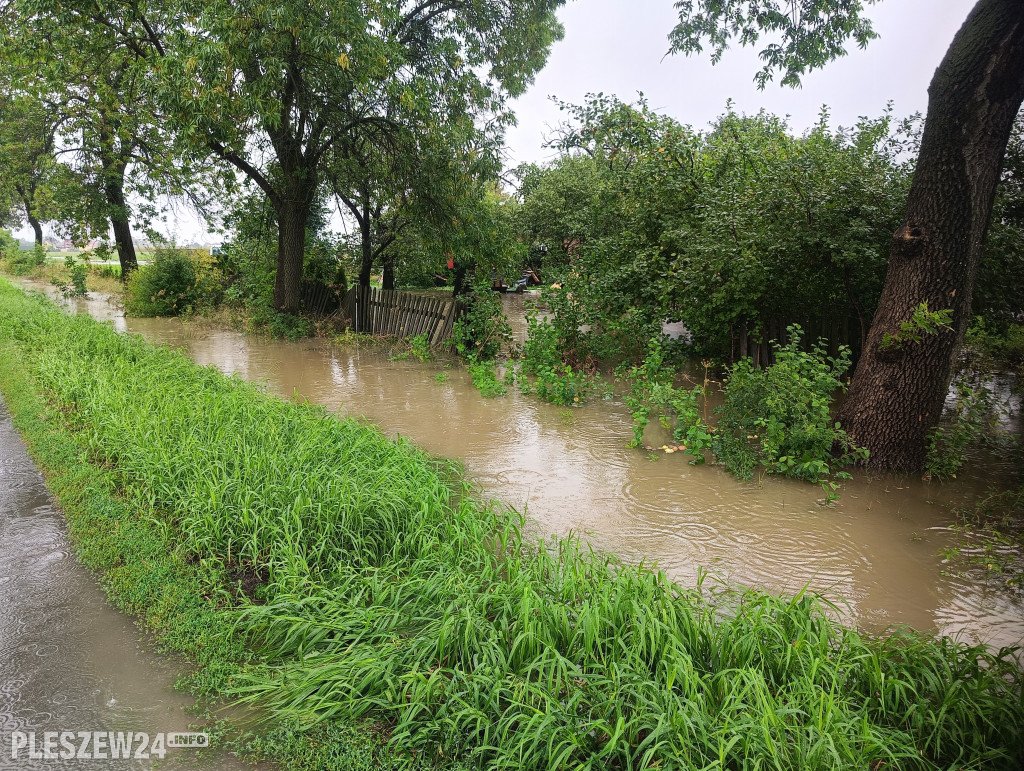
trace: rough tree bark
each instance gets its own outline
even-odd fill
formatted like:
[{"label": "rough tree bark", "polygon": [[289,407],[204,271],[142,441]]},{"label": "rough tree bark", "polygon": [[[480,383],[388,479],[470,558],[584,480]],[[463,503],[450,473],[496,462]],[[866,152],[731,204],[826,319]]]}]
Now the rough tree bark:
[{"label": "rough tree bark", "polygon": [[[1013,122],[1024,98],[1024,0],[979,0],[955,38],[929,86],[929,104],[920,152],[903,222],[894,235],[885,287],[839,419],[855,443],[870,449],[870,467],[914,472],[923,468],[928,435],[939,420],[970,314],[971,297],[990,217],[995,191]],[[952,328],[935,334],[922,334],[920,342],[880,347],[884,334],[896,335],[922,301],[933,311],[952,309]]]},{"label": "rough tree bark", "polygon": [[34,232],[34,242],[37,247],[42,247],[43,243],[43,235],[41,222],[35,215],[36,210],[34,205],[35,193],[35,183],[33,182],[27,187],[21,184],[15,183],[14,188],[20,199],[28,220]]},{"label": "rough tree bark", "polygon": [[359,220],[361,235],[361,247],[362,253],[359,276],[359,286],[365,288],[370,286],[372,270],[374,259],[371,236],[371,222],[369,208],[364,208],[362,216]]},{"label": "rough tree bark", "polygon": [[278,213],[279,237],[274,290],[274,307],[278,312],[294,314],[301,310],[301,283],[305,246],[306,228],[309,210],[295,205],[283,206]]},{"label": "rough tree bark", "polygon": [[382,263],[382,289],[387,290],[394,290],[396,286],[394,256],[390,253],[386,253],[383,258]]},{"label": "rough tree bark", "polygon": [[274,290],[274,306],[278,312],[294,314],[301,310],[301,286],[304,263],[307,225],[316,195],[318,180],[315,170],[303,158],[301,149],[296,143],[283,140],[277,144],[277,154],[281,163],[282,193],[271,198],[277,215],[279,237]]}]

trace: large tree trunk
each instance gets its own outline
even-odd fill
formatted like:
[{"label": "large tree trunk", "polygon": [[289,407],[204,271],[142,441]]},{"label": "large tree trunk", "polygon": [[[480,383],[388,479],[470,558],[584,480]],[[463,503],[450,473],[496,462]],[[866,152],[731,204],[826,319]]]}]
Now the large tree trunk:
[{"label": "large tree trunk", "polygon": [[383,258],[383,265],[382,288],[385,290],[394,290],[396,286],[395,274],[394,255],[387,251]]},{"label": "large tree trunk", "polygon": [[301,310],[301,284],[303,268],[307,224],[309,213],[309,205],[286,199],[278,212],[279,239],[274,292],[274,305],[277,312],[294,314]]},{"label": "large tree trunk", "polygon": [[111,125],[106,113],[101,111],[97,126],[100,146],[99,154],[102,171],[102,185],[107,204],[108,213],[121,268],[121,280],[127,282],[130,276],[139,266],[130,227],[129,212],[124,193],[125,174],[128,162],[128,156],[126,152],[119,151],[116,142],[116,131]]},{"label": "large tree trunk", "polygon": [[278,156],[284,181],[283,194],[274,201],[277,217],[279,238],[274,291],[274,305],[277,312],[295,314],[301,310],[301,290],[305,251],[307,227],[318,184],[315,170],[307,166],[296,146],[286,153],[287,148],[278,148]]},{"label": "large tree trunk", "polygon": [[126,218],[111,216],[111,224],[114,235],[115,245],[118,253],[121,270],[122,281],[127,281],[131,274],[138,269],[137,256],[129,223]]},{"label": "large tree trunk", "polygon": [[[1024,98],[1024,2],[1020,0],[980,0],[955,38],[929,86],[929,104],[921,148],[903,222],[894,235],[886,283],[839,420],[855,442],[870,449],[870,467],[915,472],[923,467],[928,435],[939,420],[970,313],[971,296],[1011,126]],[[920,334],[920,342],[912,342],[905,333],[898,343],[880,346],[884,335],[896,336],[922,302],[932,311],[952,310],[952,327],[936,334]]]},{"label": "large tree trunk", "polygon": [[359,286],[367,289],[370,285],[372,270],[374,259],[373,254],[371,234],[371,224],[369,211],[364,209],[364,216],[360,222],[362,255],[359,276]]},{"label": "large tree trunk", "polygon": [[137,270],[138,264],[124,194],[124,164],[104,160],[104,190],[110,213],[109,217],[121,268],[121,281],[127,281],[133,271]]},{"label": "large tree trunk", "polygon": [[28,220],[34,232],[34,242],[36,247],[42,247],[43,243],[43,234],[40,220],[35,215],[36,210],[34,204],[36,184],[32,183],[29,188],[19,184],[15,184],[15,189],[20,199]]}]

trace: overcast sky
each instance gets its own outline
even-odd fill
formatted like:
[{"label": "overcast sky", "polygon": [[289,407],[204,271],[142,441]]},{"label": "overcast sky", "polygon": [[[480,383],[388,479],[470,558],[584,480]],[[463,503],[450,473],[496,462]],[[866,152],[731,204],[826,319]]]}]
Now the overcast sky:
[{"label": "overcast sky", "polygon": [[508,132],[510,165],[553,158],[553,152],[543,148],[544,137],[564,116],[548,98],[553,95],[566,102],[581,103],[588,92],[614,94],[624,101],[634,101],[638,90],[645,93],[651,107],[700,130],[724,111],[726,100],[732,98],[739,112],[755,113],[762,107],[780,116],[791,115],[791,125],[798,134],[815,122],[822,104],[830,107],[833,126],[854,124],[859,116],[878,117],[891,99],[897,118],[927,110],[927,83],[976,0],[885,0],[867,10],[880,37],[862,51],[854,46],[847,56],[806,77],[800,90],[771,84],[759,92],[752,79],[761,66],[755,48],[730,48],[718,65],[711,66],[709,51],[693,56],[667,55],[667,36],[678,19],[673,0],[573,0],[558,13],[566,32],[563,40],[553,47],[548,63],[529,92],[514,103],[519,125]]},{"label": "overcast sky", "polygon": [[[731,48],[716,67],[711,65],[709,52],[689,57],[667,56],[667,35],[678,19],[671,0],[572,0],[558,13],[565,29],[564,39],[554,45],[547,65],[530,90],[513,104],[519,124],[508,132],[508,165],[550,159],[555,153],[543,147],[545,137],[564,116],[548,97],[581,104],[588,92],[613,94],[625,101],[634,101],[639,90],[645,94],[651,107],[699,130],[724,111],[726,100],[732,98],[739,112],[755,113],[762,107],[775,114],[790,117],[790,125],[798,134],[814,123],[823,104],[830,108],[833,126],[851,126],[860,116],[877,117],[892,100],[896,118],[927,110],[927,85],[952,39],[976,0],[885,0],[867,10],[880,36],[863,51],[854,47],[847,56],[806,77],[800,90],[771,84],[759,92],[752,81],[760,66],[755,49]],[[169,214],[166,230],[180,241],[219,241],[186,212],[177,218]],[[20,237],[30,237],[31,230],[19,231]]]}]

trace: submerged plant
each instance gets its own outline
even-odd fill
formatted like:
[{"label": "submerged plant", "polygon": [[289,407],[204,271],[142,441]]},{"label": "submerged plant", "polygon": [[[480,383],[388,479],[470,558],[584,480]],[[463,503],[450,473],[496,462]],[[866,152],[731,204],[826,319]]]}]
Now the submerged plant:
[{"label": "submerged plant", "polygon": [[606,391],[596,374],[564,362],[558,332],[550,320],[540,318],[536,310],[527,312],[528,333],[516,374],[516,379],[524,392],[536,394],[546,401],[562,406],[578,406],[586,401],[589,397]]},{"label": "submerged plant", "polygon": [[1007,450],[1018,442],[1016,438],[999,428],[999,418],[1008,412],[1008,405],[997,399],[986,379],[969,372],[955,382],[955,399],[946,419],[929,434],[925,466],[926,478],[940,480],[954,478],[966,462],[967,452],[971,447],[986,447]]},{"label": "submerged plant", "polygon": [[826,504],[836,499],[837,480],[850,477],[841,467],[867,457],[867,451],[854,445],[838,423],[832,419],[830,407],[833,394],[844,387],[841,377],[849,365],[850,350],[840,345],[838,357],[829,358],[820,342],[807,351],[801,349],[802,331],[797,324],[788,328],[789,342],[775,348],[775,363],[763,369],[755,367],[750,360],[742,360],[730,368],[725,382],[722,404],[713,411],[714,425],[709,420],[707,404],[707,370],[704,383],[691,388],[674,388],[671,371],[665,369],[660,340],[653,340],[643,364],[626,370],[625,377],[632,385],[627,401],[635,421],[631,446],[639,446],[653,410],[657,410],[696,464],[704,461],[704,452],[710,450],[715,459],[740,479],[750,478],[759,467],[772,474],[795,477],[818,483],[823,489]]},{"label": "submerged plant", "polygon": [[76,261],[74,255],[67,255],[65,259],[66,281],[60,278],[54,278],[50,281],[64,297],[83,297],[87,295],[86,279],[88,271],[88,265]]},{"label": "submerged plant", "polygon": [[507,388],[497,378],[495,371],[495,364],[490,361],[469,360],[468,367],[473,384],[485,398],[490,398],[507,394]]},{"label": "submerged plant", "polygon": [[491,289],[481,270],[480,275],[474,283],[472,292],[463,299],[467,306],[467,312],[454,324],[452,338],[456,351],[467,360],[488,361],[498,356],[502,349],[511,343],[511,327],[505,315],[500,298]]},{"label": "submerged plant", "polygon": [[991,490],[969,505],[955,508],[956,523],[951,528],[958,537],[958,543],[942,551],[950,572],[967,576],[975,580],[989,580],[1024,592],[1024,487],[1019,486],[1013,489],[1001,491]]}]

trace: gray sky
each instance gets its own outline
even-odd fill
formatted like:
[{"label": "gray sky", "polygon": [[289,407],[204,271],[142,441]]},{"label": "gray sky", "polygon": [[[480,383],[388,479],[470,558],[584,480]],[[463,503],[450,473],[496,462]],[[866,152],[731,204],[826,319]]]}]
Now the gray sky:
[{"label": "gray sky", "polygon": [[548,63],[529,92],[514,103],[519,125],[507,133],[511,165],[552,158],[553,152],[542,147],[544,137],[564,116],[547,97],[552,95],[571,103],[581,103],[588,92],[613,94],[625,101],[635,101],[636,91],[644,91],[651,107],[699,130],[723,112],[727,98],[733,98],[737,111],[755,113],[762,107],[780,116],[791,115],[790,125],[798,133],[815,123],[822,104],[830,107],[833,127],[853,125],[859,116],[878,117],[891,99],[897,118],[927,110],[927,83],[976,0],[886,0],[867,9],[880,38],[861,51],[854,46],[847,56],[806,77],[802,89],[784,88],[774,83],[759,92],[752,79],[761,66],[755,49],[731,48],[716,67],[711,65],[709,51],[689,57],[667,56],[667,36],[679,17],[670,0],[573,0],[558,14],[565,28],[565,38],[553,47]]}]

